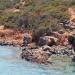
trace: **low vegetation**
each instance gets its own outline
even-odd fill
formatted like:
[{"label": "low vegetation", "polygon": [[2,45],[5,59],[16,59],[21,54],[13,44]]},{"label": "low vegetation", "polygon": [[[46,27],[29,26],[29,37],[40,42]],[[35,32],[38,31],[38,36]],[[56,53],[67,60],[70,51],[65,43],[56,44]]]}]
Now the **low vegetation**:
[{"label": "low vegetation", "polygon": [[[75,6],[75,0],[0,0],[0,25],[3,25],[8,28],[13,28],[17,29],[16,28],[20,29],[22,28],[27,29],[31,29],[39,31],[40,29],[45,28],[50,28],[52,30],[59,30],[59,27],[61,30],[62,26],[59,24],[62,22],[66,19],[68,20],[70,16],[67,11],[68,8],[71,7]],[[16,13],[10,12],[5,12],[8,10],[12,9],[15,8],[13,11],[16,9],[21,10],[18,12],[14,12]],[[22,4],[23,3],[25,4]]]}]

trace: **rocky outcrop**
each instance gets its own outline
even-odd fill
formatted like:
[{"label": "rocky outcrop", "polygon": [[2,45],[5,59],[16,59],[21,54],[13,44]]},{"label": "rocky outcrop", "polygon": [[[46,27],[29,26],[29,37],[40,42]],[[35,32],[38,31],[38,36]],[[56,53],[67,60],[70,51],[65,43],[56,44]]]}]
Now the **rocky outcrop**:
[{"label": "rocky outcrop", "polygon": [[50,60],[49,60],[52,55],[63,56],[68,56],[69,57],[73,55],[72,49],[69,47],[59,46],[61,45],[57,46],[53,46],[51,47],[47,45],[46,45],[39,47],[39,46],[34,49],[28,48],[30,47],[25,47],[22,51],[21,57],[26,60],[28,61],[40,63],[45,63],[43,64],[48,63],[50,63]]},{"label": "rocky outcrop", "polygon": [[48,53],[47,53],[41,49],[40,48],[36,49],[30,49],[24,48],[26,49],[23,49],[21,56],[22,58],[28,61],[40,63],[47,63],[48,57],[49,59]]},{"label": "rocky outcrop", "polygon": [[[4,29],[0,30],[0,45],[3,45],[1,46],[6,45],[14,45],[12,46],[20,45],[23,49],[22,50],[21,57],[26,60],[29,61],[33,62],[42,63],[47,64],[45,63],[50,63],[50,58],[52,55],[63,56],[68,56],[69,57],[74,55],[72,48],[71,49],[69,45],[63,46],[65,45],[61,45],[59,44],[57,45],[59,39],[60,35],[56,35],[56,32],[54,35],[56,36],[51,35],[53,36],[46,36],[40,37],[39,42],[38,40],[38,44],[37,42],[32,42],[32,35],[31,34],[26,32],[16,31],[8,29]],[[70,40],[71,44],[74,42],[71,36]]]},{"label": "rocky outcrop", "polygon": [[[49,36],[46,36],[40,37],[38,43],[36,42],[32,43],[32,38],[29,34],[29,36],[25,36],[23,41],[24,41],[23,45],[24,43],[24,47],[22,51],[21,56],[22,58],[28,61],[40,63],[45,63],[43,64],[48,63],[50,63],[50,57],[53,55],[60,56],[58,57],[63,56],[72,57],[74,54],[72,47],[69,45],[68,40],[68,36],[70,36],[65,33],[59,34],[61,33],[55,32],[54,31],[53,35]],[[68,43],[64,44],[66,41]],[[72,39],[71,37],[70,41]],[[62,43],[63,41],[63,44],[60,43]]]},{"label": "rocky outcrop", "polygon": [[58,40],[57,38],[50,36],[43,36],[45,37],[40,37],[39,41],[38,42],[39,46],[48,45],[50,46],[55,45]]}]

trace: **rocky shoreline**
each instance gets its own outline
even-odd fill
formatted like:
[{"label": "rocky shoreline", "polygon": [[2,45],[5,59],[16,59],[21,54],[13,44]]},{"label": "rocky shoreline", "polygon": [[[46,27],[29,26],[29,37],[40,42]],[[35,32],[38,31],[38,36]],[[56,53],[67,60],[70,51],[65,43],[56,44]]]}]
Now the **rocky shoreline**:
[{"label": "rocky shoreline", "polygon": [[[60,39],[58,38],[60,36],[60,37],[63,36],[62,38],[65,38],[64,35],[61,34],[61,36],[57,32],[55,33],[55,32],[53,32],[53,36],[43,36],[43,37],[40,37],[40,39],[37,41],[37,43],[36,42],[32,43],[31,40],[30,36],[28,37],[28,36],[25,36],[23,41],[23,49],[22,49],[21,57],[22,57],[22,59],[28,60],[27,61],[36,62],[41,64],[48,64],[48,63],[53,63],[51,62],[51,59],[53,59],[52,56],[56,56],[58,58],[58,55],[59,57],[63,57],[64,58],[65,55],[66,57],[73,58],[74,55],[74,51],[71,45],[69,44],[69,42],[68,42],[68,38],[63,41],[63,42],[60,42]],[[58,36],[56,37],[54,35],[56,35],[57,34]],[[66,36],[66,35],[65,35]],[[28,40],[27,40],[28,39]]]},{"label": "rocky shoreline", "polygon": [[46,45],[45,45],[41,47],[32,48],[24,47],[26,48],[22,49],[22,52],[21,57],[26,60],[28,61],[40,63],[41,65],[41,63],[46,64],[47,63],[51,63],[51,62],[50,59],[51,61],[51,56],[55,55],[56,56],[64,57],[64,56],[72,58],[74,54],[72,49],[68,47],[62,46],[58,45],[60,46],[54,46],[50,47]]},{"label": "rocky shoreline", "polygon": [[[62,45],[58,43],[59,39],[58,41],[58,37],[52,36],[46,36],[40,37],[39,41],[36,43],[37,42],[32,42],[32,38],[33,38],[30,32],[26,31],[28,32],[16,31],[8,29],[3,29],[5,30],[0,30],[0,45],[4,46],[5,45],[9,45],[10,47],[10,45],[14,46],[18,46],[22,47],[22,49],[21,58],[27,60],[27,61],[36,62],[42,64],[53,63],[51,62],[52,56],[62,57],[66,56],[67,57],[71,57],[71,59],[74,55],[74,53],[72,47],[68,44],[67,43],[63,45],[62,43]],[[55,35],[55,34],[56,33],[52,34]]]}]

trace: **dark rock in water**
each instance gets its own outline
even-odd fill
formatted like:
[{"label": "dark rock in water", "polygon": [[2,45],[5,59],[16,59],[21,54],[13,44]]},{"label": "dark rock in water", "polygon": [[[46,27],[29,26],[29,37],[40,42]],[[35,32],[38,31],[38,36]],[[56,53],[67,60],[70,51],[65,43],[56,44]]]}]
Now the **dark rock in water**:
[{"label": "dark rock in water", "polygon": [[73,62],[75,62],[75,55],[72,59]]}]

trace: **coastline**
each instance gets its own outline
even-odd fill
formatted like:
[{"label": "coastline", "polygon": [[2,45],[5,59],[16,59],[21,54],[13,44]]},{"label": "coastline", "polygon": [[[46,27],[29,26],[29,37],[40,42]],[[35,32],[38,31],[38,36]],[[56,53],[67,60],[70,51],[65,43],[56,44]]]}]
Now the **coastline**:
[{"label": "coastline", "polygon": [[21,55],[20,53],[21,58],[27,60],[25,61],[35,62],[41,64],[52,64],[52,63],[51,59],[52,61],[53,57],[54,56],[58,58],[58,56],[63,58],[66,57],[72,58],[74,54],[73,54],[72,50],[73,52],[72,47],[71,49],[69,45],[65,46],[58,44],[60,45],[56,45],[48,46],[46,42],[46,44],[42,46],[36,45],[36,42],[32,42],[32,37],[30,37],[31,35],[27,33],[18,31],[16,31],[8,29],[2,29],[4,30],[0,30],[0,45],[3,46],[11,46],[20,47],[22,50]]}]

